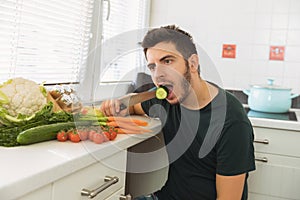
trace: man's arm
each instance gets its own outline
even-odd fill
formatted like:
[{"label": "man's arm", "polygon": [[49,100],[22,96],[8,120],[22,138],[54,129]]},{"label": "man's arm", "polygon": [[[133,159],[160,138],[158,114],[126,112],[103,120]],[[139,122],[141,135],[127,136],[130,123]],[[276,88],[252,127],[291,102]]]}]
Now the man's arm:
[{"label": "man's arm", "polygon": [[141,103],[139,103],[135,105],[130,107],[129,110],[129,114],[142,115],[146,114],[145,113],[143,109],[142,108]]},{"label": "man's arm", "polygon": [[241,200],[242,194],[244,188],[244,184],[246,175],[244,174],[242,174],[234,176],[224,176],[216,174],[216,182],[217,196],[217,200]]}]

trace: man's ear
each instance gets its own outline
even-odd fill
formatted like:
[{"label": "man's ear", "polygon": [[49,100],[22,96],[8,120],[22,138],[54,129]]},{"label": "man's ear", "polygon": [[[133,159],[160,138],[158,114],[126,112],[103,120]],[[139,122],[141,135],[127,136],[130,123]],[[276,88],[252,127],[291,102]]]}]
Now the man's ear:
[{"label": "man's ear", "polygon": [[192,54],[189,58],[188,60],[190,68],[190,71],[193,72],[198,72],[199,62],[199,58],[197,54]]}]

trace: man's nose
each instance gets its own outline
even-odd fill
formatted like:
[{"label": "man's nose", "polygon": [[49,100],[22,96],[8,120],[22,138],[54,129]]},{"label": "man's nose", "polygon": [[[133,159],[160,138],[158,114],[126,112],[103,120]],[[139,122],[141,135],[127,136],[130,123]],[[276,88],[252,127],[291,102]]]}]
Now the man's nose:
[{"label": "man's nose", "polygon": [[166,72],[166,67],[162,66],[164,65],[159,64],[157,65],[156,66],[154,74],[155,79],[156,78],[160,78],[165,76]]}]

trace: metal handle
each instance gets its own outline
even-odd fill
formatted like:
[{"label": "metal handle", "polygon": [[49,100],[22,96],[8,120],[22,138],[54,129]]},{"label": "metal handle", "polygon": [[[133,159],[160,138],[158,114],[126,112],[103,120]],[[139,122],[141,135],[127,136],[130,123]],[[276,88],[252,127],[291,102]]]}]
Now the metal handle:
[{"label": "metal handle", "polygon": [[267,139],[256,139],[258,140],[254,140],[254,143],[269,144],[269,140]]},{"label": "metal handle", "polygon": [[260,158],[255,158],[255,161],[263,162],[267,163],[268,161],[267,157],[262,157]]},{"label": "metal handle", "polygon": [[107,14],[106,19],[108,22],[110,15],[110,10],[111,4],[110,0],[105,0],[103,1],[107,1],[108,5],[107,6]]},{"label": "metal handle", "polygon": [[105,182],[104,184],[97,188],[93,190],[83,189],[81,191],[81,195],[84,196],[88,196],[89,198],[93,198],[98,195],[98,194],[112,185],[118,182],[119,180],[119,178],[115,176],[116,177],[105,176],[104,180]]},{"label": "metal handle", "polygon": [[120,196],[119,200],[132,200],[132,196],[129,194],[127,195],[120,195]]}]

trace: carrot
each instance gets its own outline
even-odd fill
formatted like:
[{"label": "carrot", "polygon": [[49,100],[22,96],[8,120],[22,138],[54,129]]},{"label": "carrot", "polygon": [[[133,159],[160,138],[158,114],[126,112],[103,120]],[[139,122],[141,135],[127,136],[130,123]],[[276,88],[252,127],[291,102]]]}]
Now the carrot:
[{"label": "carrot", "polygon": [[109,126],[118,127],[118,123],[115,121],[109,121],[105,123],[108,127]]},{"label": "carrot", "polygon": [[108,121],[116,121],[130,123],[134,123],[139,126],[147,126],[148,124],[149,123],[143,120],[135,119],[124,117],[108,116],[110,117],[106,117]]},{"label": "carrot", "polygon": [[123,122],[111,121],[110,122],[106,122],[107,127],[108,126],[115,127],[125,128],[124,129],[136,131],[145,132],[149,132],[152,130],[141,128],[143,127],[137,126],[138,125]]},{"label": "carrot", "polygon": [[118,127],[114,128],[114,129],[117,133],[118,134],[126,134],[125,130]]},{"label": "carrot", "polygon": [[140,131],[132,130],[121,128],[117,127],[119,128],[115,128],[115,130],[116,130],[118,134],[139,134],[146,133],[144,131]]}]

